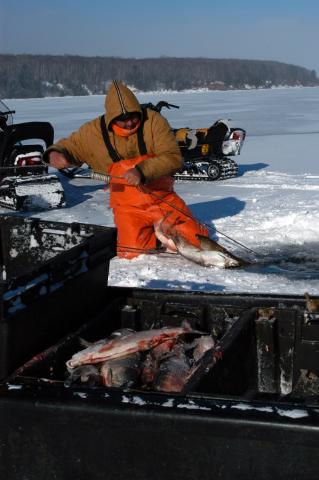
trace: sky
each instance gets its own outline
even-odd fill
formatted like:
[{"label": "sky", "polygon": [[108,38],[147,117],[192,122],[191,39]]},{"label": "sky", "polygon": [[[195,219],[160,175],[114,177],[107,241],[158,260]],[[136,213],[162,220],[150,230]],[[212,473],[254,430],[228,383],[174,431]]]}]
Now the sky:
[{"label": "sky", "polygon": [[256,0],[225,0],[217,2],[213,0],[122,0],[118,2],[107,0],[0,0],[0,53],[54,54],[58,55],[71,54],[89,56],[113,56],[141,58],[166,56],[187,57],[230,58],[273,60],[302,66],[316,70],[319,76],[319,57],[315,54],[319,41],[319,0],[269,0],[263,3]]}]

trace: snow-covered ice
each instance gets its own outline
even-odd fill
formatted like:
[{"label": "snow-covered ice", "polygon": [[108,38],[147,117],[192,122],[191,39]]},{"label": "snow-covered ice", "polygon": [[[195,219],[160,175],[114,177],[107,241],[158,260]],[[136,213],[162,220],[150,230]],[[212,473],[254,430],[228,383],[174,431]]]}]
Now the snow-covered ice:
[{"label": "snow-covered ice", "polygon": [[[241,154],[237,159],[239,166],[239,177],[220,182],[176,182],[176,191],[184,199],[198,219],[210,227],[210,235],[218,240],[236,255],[257,260],[257,264],[241,269],[222,270],[215,268],[201,267],[175,255],[143,255],[131,261],[115,258],[110,263],[109,285],[151,288],[227,292],[274,293],[302,295],[305,291],[319,295],[319,88],[284,88],[282,89],[193,93],[137,94],[141,102],[165,100],[180,105],[180,109],[163,111],[173,126],[204,127],[221,118],[231,119],[231,125],[247,129],[247,137]],[[104,96],[91,96],[20,100],[7,100],[8,106],[17,110],[16,121],[47,120],[54,124],[57,139],[68,134],[84,122],[103,112]],[[30,214],[41,218],[66,222],[76,221],[113,226],[112,213],[108,206],[108,195],[101,182],[82,179],[68,180],[61,176],[66,195],[66,207],[62,209]],[[255,252],[254,255],[226,237],[234,239]]]}]

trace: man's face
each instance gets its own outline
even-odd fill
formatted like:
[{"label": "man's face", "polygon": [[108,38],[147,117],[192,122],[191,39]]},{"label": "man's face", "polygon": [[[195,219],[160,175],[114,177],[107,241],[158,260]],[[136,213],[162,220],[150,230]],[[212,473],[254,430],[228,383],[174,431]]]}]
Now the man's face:
[{"label": "man's face", "polygon": [[140,118],[139,114],[137,113],[132,113],[125,119],[117,119],[113,122],[119,127],[128,130],[132,130],[138,125]]}]

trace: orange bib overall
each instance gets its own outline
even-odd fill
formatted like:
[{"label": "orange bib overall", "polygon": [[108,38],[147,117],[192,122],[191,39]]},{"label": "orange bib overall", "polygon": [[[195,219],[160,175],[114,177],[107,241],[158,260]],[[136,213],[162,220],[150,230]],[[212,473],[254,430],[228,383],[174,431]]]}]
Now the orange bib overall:
[{"label": "orange bib overall", "polygon": [[[174,180],[172,176],[165,176],[151,182],[144,187],[135,187],[128,184],[125,179],[115,177],[122,177],[127,171],[146,159],[154,157],[154,154],[147,154],[130,159],[126,159],[115,162],[108,168],[108,172],[112,177],[110,183],[110,206],[113,210],[115,224],[118,230],[118,244],[117,253],[119,257],[131,259],[142,253],[147,253],[147,250],[156,248],[156,237],[154,231],[154,224],[160,220],[166,213],[171,212],[166,222],[173,226],[175,231],[196,246],[200,246],[195,234],[207,235],[208,231],[197,222],[184,202],[173,190]],[[165,202],[175,206],[179,211],[169,205]]]}]

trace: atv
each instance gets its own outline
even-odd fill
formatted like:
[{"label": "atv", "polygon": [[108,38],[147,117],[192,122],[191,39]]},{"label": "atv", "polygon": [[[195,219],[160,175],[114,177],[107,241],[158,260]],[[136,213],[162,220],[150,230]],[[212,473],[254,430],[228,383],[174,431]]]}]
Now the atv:
[{"label": "atv", "polygon": [[0,206],[14,210],[24,211],[33,210],[43,210],[62,207],[64,203],[64,190],[57,176],[48,174],[48,166],[43,162],[42,157],[44,150],[53,143],[54,133],[52,125],[47,122],[30,122],[13,124],[13,118],[14,110],[10,110],[4,102],[0,100]]},{"label": "atv", "polygon": [[[218,120],[211,126],[207,128],[194,129],[186,128],[173,129],[176,138],[182,154],[183,160],[183,168],[174,175],[175,179],[190,180],[198,180],[213,181],[236,177],[238,172],[238,164],[233,160],[227,157],[239,155],[245,139],[246,133],[244,129],[240,128],[231,128],[227,120]],[[64,175],[70,178],[79,177],[88,177],[88,170],[84,167],[74,167],[61,170]],[[179,108],[179,106],[160,101],[155,105],[152,103],[147,103],[141,104],[142,108],[146,108],[154,110],[160,113],[163,107],[168,108]]]}]

